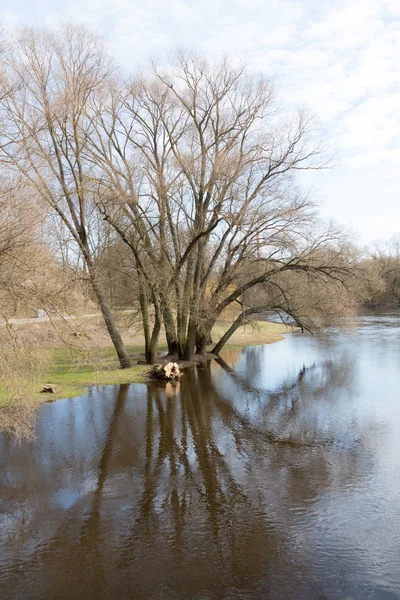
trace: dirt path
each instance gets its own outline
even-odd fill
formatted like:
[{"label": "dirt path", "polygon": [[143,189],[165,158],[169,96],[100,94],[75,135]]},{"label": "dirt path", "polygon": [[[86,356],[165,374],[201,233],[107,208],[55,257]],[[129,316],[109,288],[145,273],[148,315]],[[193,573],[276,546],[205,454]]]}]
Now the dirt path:
[{"label": "dirt path", "polygon": [[0,320],[0,326],[5,326],[7,323],[12,325],[38,323],[49,323],[55,320],[68,320],[88,318],[100,316],[100,313],[89,313],[91,314],[77,315],[62,315],[52,316],[51,318],[47,316],[43,317],[21,318],[16,318],[4,319]]}]

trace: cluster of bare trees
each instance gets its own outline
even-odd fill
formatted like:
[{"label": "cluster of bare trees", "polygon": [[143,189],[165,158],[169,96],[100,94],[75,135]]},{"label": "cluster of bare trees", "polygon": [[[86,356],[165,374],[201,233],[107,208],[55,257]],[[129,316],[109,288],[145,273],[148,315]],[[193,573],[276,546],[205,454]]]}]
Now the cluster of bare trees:
[{"label": "cluster of bare trees", "polygon": [[312,203],[296,186],[295,175],[298,170],[321,168],[327,163],[313,120],[303,112],[293,116],[279,115],[270,82],[224,60],[212,64],[199,56],[178,54],[164,66],[152,64],[147,73],[126,80],[108,57],[100,40],[82,28],[67,26],[56,32],[26,30],[1,55],[0,126],[0,175],[23,191],[10,218],[18,220],[19,201],[24,211],[33,205],[47,219],[56,219],[67,240],[71,265],[81,263],[123,368],[131,364],[113,315],[101,270],[112,257],[132,295],[130,304],[140,308],[148,362],[154,362],[160,330],[164,327],[170,353],[186,359],[205,351],[215,321],[229,313],[234,324],[214,350],[218,352],[236,328],[251,316],[272,309],[289,315],[302,327],[311,328],[321,315],[335,315],[343,309],[343,302],[329,303],[329,297],[344,297],[348,280],[356,261],[354,250],[339,231],[319,225]]},{"label": "cluster of bare trees", "polygon": [[400,239],[398,236],[385,243],[377,244],[367,255],[361,266],[369,285],[368,288],[367,304],[374,306],[400,306]]}]

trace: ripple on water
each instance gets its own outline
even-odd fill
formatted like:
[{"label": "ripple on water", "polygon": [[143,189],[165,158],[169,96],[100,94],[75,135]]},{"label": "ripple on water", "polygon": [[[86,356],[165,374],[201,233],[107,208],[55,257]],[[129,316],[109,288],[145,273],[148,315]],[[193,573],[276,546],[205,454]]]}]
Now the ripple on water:
[{"label": "ripple on water", "polygon": [[61,598],[206,599],[240,599],[359,600],[400,598],[400,347],[400,312],[363,317],[343,331],[334,330],[314,336],[291,334],[275,345],[226,351],[220,361],[187,370],[174,397],[159,385],[136,385],[93,389],[85,396],[44,406],[36,421],[36,439],[16,446],[7,436],[0,436],[2,463],[0,471],[0,593],[2,598],[47,599]]}]

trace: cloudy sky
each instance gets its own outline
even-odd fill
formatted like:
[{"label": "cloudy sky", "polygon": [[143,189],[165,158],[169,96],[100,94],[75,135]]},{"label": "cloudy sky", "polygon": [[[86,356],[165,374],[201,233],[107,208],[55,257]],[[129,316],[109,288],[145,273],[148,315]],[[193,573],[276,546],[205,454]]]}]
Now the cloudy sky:
[{"label": "cloudy sky", "polygon": [[273,80],[282,103],[310,109],[318,118],[336,155],[336,168],[308,176],[305,183],[312,186],[323,214],[344,224],[354,232],[361,244],[388,239],[400,232],[400,0],[200,0],[81,0],[77,1],[41,0],[0,0],[0,20],[5,26],[20,27],[28,24],[52,27],[64,20],[80,22],[105,35],[115,56],[125,67],[134,69],[150,54],[159,54],[178,46],[194,47],[211,56],[230,54],[244,58],[254,70],[265,73]]}]

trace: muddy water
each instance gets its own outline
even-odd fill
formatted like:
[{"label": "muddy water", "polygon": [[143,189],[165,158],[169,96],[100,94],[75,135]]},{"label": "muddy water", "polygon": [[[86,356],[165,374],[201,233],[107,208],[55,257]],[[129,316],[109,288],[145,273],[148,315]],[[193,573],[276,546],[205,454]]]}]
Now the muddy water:
[{"label": "muddy water", "polygon": [[178,385],[151,384],[92,389],[86,396],[44,405],[36,421],[36,440],[18,445],[7,435],[0,436],[0,598],[5,599],[185,599],[336,599],[359,600],[400,598],[400,313],[363,317],[349,330],[316,336],[290,335],[277,344],[224,353],[223,359],[188,371]]}]

